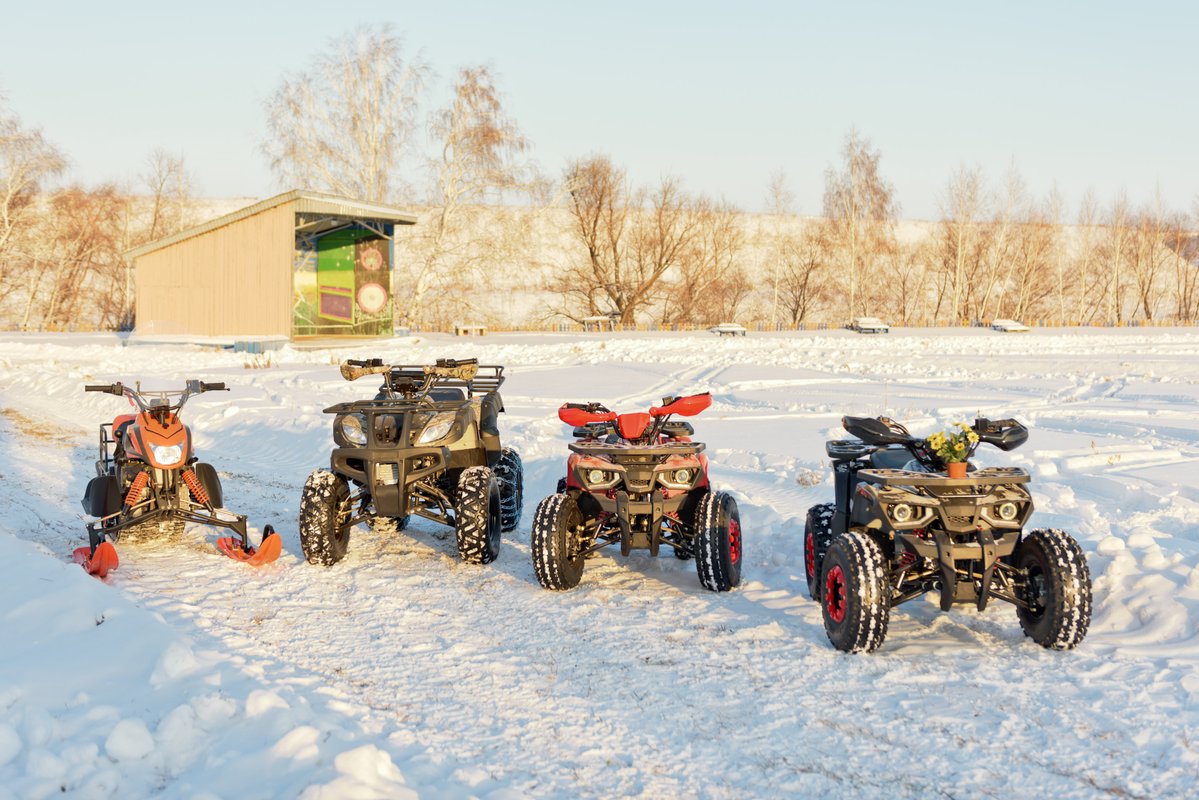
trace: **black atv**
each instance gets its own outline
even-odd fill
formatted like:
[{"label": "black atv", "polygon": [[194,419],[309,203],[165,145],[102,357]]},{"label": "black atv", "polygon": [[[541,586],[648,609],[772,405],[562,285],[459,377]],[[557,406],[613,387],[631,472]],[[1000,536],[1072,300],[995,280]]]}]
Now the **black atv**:
[{"label": "black atv", "polygon": [[[822,603],[825,629],[834,647],[847,652],[874,651],[886,637],[890,608],[933,591],[939,592],[941,609],[946,612],[955,604],[971,603],[981,612],[992,597],[1015,605],[1023,632],[1044,648],[1074,649],[1084,638],[1090,622],[1092,602],[1090,574],[1084,554],[1074,538],[1058,529],[1023,530],[1033,510],[1028,472],[1014,467],[970,470],[964,478],[947,478],[944,464],[925,439],[914,437],[902,425],[886,418],[843,417],[843,427],[857,439],[829,441],[825,445],[834,467],[836,503],[815,506],[808,511],[804,542],[808,588],[812,597]],[[972,427],[979,440],[1008,452],[1026,442],[1029,431],[1017,421],[976,419]]]},{"label": "black atv", "polygon": [[516,528],[524,505],[522,460],[514,449],[501,447],[497,416],[505,409],[498,391],[504,380],[502,366],[480,366],[476,360],[439,360],[433,366],[392,366],[375,359],[366,361],[348,360],[340,366],[343,378],[352,381],[368,375],[383,375],[383,384],[374,399],[336,404],[324,411],[334,416],[331,468],[315,470],[305,482],[299,518],[301,546],[309,563],[333,565],[345,557],[352,527],[362,521],[388,532],[402,531],[413,514],[456,528],[458,553],[464,562],[482,564],[493,562],[499,553],[501,532]]}]

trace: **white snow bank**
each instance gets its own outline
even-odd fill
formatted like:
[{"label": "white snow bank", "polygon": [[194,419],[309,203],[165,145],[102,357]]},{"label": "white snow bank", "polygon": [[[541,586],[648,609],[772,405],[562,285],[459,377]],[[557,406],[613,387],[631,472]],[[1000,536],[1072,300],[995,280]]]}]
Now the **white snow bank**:
[{"label": "white snow bank", "polygon": [[332,710],[316,695],[304,696],[288,686],[264,689],[239,666],[237,657],[204,650],[121,593],[14,536],[0,532],[0,562],[7,566],[0,590],[0,639],[4,644],[0,674],[0,797],[37,798],[68,796],[91,798],[134,798],[166,793],[171,796],[348,798],[416,797],[388,753],[373,744],[361,744],[364,734],[356,720]]}]

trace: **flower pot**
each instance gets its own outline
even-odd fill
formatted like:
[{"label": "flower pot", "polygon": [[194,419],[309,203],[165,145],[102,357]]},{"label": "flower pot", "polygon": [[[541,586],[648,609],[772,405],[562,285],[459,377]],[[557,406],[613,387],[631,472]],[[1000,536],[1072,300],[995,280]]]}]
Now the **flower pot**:
[{"label": "flower pot", "polygon": [[965,478],[967,475],[968,462],[962,462],[950,462],[946,464],[948,477],[953,478]]}]

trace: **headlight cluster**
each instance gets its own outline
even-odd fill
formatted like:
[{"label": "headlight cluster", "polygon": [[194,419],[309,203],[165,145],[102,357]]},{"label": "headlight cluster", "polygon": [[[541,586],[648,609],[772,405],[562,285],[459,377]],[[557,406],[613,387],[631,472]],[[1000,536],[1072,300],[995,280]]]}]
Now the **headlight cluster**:
[{"label": "headlight cluster", "polygon": [[434,416],[427,424],[417,440],[417,444],[427,444],[444,438],[451,432],[456,418],[456,412],[442,412]]},{"label": "headlight cluster", "polygon": [[358,446],[365,446],[369,440],[365,428],[365,417],[361,414],[348,414],[338,417],[336,422],[342,437],[350,444]]},{"label": "headlight cluster", "polygon": [[900,523],[904,523],[908,522],[913,518],[914,512],[911,505],[904,503],[898,503],[891,510],[891,515],[894,521]]},{"label": "headlight cluster", "polygon": [[620,473],[603,469],[595,468],[593,469],[581,470],[581,476],[587,488],[592,489],[605,489],[615,485],[620,479]]},{"label": "headlight cluster", "polygon": [[161,467],[171,467],[176,465],[183,460],[183,447],[179,445],[159,446],[151,445],[151,449],[155,460]]}]

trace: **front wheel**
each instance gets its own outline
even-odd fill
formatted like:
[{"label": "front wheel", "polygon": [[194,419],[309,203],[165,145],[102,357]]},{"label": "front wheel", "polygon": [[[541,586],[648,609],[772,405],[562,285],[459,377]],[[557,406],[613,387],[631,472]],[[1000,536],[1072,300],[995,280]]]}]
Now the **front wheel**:
[{"label": "front wheel", "polygon": [[890,592],[886,558],[878,542],[868,534],[858,531],[850,531],[834,539],[825,554],[821,576],[823,621],[829,640],[837,649],[849,653],[872,652],[882,644],[889,624]]},{"label": "front wheel", "polygon": [[1075,539],[1066,532],[1055,529],[1037,529],[1025,535],[1017,546],[1012,559],[1014,566],[1027,575],[1022,599],[1028,604],[1028,608],[1017,608],[1023,633],[1045,648],[1057,650],[1073,649],[1084,639],[1089,626],[1092,609],[1092,590],[1089,570],[1084,554]]},{"label": "front wheel", "polygon": [[807,585],[810,597],[815,600],[820,600],[820,578],[823,561],[833,537],[831,522],[836,508],[835,504],[828,503],[811,507],[807,513],[804,537],[804,556]]},{"label": "front wheel", "polygon": [[345,479],[331,471],[320,469],[313,471],[308,478],[302,492],[298,524],[301,546],[308,563],[330,566],[337,563],[345,557],[350,539],[350,526],[346,524],[350,516],[349,487]]},{"label": "front wheel", "polygon": [[501,542],[501,497],[499,485],[489,467],[470,467],[462,471],[458,481],[455,506],[457,544],[460,557],[465,563],[478,564],[489,564],[497,558]]},{"label": "front wheel", "polygon": [[695,531],[695,558],[698,577],[702,585],[709,590],[721,592],[730,590],[740,584],[743,553],[741,524],[736,500],[727,492],[709,492],[700,501],[695,512],[693,527]]},{"label": "front wheel", "polygon": [[582,515],[575,498],[567,493],[558,493],[545,498],[538,506],[533,523],[531,537],[531,552],[534,570],[539,582],[544,588],[554,590],[565,590],[573,588],[579,584],[584,568],[584,556],[580,554],[581,544],[578,534],[583,522]]}]

